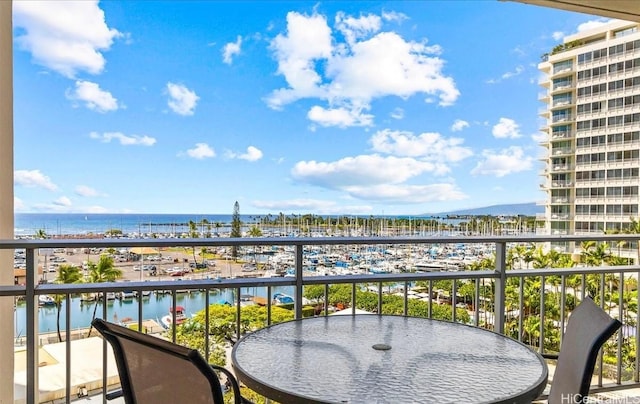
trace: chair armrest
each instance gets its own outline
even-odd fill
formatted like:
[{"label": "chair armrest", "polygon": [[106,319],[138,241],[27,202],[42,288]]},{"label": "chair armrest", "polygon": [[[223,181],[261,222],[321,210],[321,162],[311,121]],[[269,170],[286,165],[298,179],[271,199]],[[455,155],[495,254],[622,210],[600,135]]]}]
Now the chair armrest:
[{"label": "chair armrest", "polygon": [[105,396],[107,400],[112,400],[123,396],[123,391],[119,389],[109,392],[107,392]]},{"label": "chair armrest", "polygon": [[545,359],[557,360],[558,359],[558,355],[556,354],[550,354],[544,353],[540,355]]},{"label": "chair armrest", "polygon": [[227,369],[223,367],[217,365],[209,364],[213,369],[224,373],[227,378],[231,383],[234,394],[234,404],[253,404],[251,401],[247,400],[241,396],[239,385],[234,375]]}]

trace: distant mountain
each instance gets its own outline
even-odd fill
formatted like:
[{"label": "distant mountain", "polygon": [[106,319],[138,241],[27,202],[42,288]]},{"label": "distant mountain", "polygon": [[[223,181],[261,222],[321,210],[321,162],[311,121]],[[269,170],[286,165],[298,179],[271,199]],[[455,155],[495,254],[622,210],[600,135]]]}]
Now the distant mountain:
[{"label": "distant mountain", "polygon": [[535,203],[521,203],[519,204],[509,204],[495,205],[484,207],[468,209],[463,209],[454,211],[444,212],[427,215],[426,216],[469,215],[514,216],[518,215],[535,216],[536,214],[544,212],[544,207],[540,206]]}]

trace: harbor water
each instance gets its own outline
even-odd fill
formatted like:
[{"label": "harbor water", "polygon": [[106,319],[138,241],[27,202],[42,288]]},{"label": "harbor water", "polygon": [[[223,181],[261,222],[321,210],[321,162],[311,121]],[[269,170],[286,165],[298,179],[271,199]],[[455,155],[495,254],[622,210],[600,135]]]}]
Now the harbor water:
[{"label": "harbor water", "polygon": [[[96,317],[101,317],[103,313],[103,302],[83,302],[78,296],[70,299],[71,321],[71,330],[89,327],[97,303]],[[173,297],[169,294],[160,294],[153,292],[150,296],[142,298],[142,306],[143,320],[154,320],[161,324],[160,319],[169,313]],[[123,300],[117,299],[107,301],[107,320],[117,322],[138,320],[138,302],[137,298]],[[206,292],[193,291],[189,293],[180,293],[176,295],[177,305],[184,307],[188,318],[205,308]],[[57,308],[53,305],[38,307],[39,333],[55,332],[57,328]],[[18,301],[15,311],[15,328],[14,333],[16,338],[24,337],[26,330],[26,304]],[[210,291],[209,304],[218,304],[235,303],[235,293],[232,289]],[[266,288],[242,288],[240,294],[267,298]],[[68,301],[64,300],[61,305],[60,322],[60,330],[66,329],[65,314]],[[292,295],[293,287],[276,287],[272,289],[274,294],[279,292],[285,294]]]}]

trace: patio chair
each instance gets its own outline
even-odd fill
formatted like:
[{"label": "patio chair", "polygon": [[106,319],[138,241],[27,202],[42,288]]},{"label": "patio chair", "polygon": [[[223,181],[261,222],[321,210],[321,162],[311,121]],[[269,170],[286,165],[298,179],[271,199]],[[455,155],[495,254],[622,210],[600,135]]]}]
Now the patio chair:
[{"label": "patio chair", "polygon": [[185,347],[96,318],[91,323],[112,346],[121,383],[121,389],[107,394],[107,400],[123,396],[126,404],[172,404],[188,402],[193,403],[223,404],[223,388],[215,371],[224,373],[233,390],[235,404],[251,404],[241,396],[238,382],[230,371],[222,367],[208,364],[197,350]]},{"label": "patio chair", "polygon": [[548,404],[559,404],[568,402],[577,403],[584,402],[589,392],[591,382],[598,353],[603,344],[621,327],[620,321],[612,318],[603,310],[593,302],[592,298],[586,297],[570,314],[560,350],[559,355],[542,355],[547,358],[558,359],[548,398]]}]

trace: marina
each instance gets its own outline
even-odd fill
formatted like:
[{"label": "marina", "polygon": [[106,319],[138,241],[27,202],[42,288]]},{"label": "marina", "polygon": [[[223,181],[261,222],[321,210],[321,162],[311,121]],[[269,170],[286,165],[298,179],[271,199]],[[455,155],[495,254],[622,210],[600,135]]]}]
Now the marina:
[{"label": "marina", "polygon": [[[70,328],[74,330],[86,328],[91,324],[96,303],[98,316],[102,315],[103,306],[102,301],[85,302],[78,296],[70,299],[71,319]],[[162,319],[170,312],[172,305],[172,296],[168,294],[159,294],[155,292],[142,298],[142,304],[143,320],[154,320],[159,324],[163,324]],[[114,322],[137,321],[138,311],[137,298],[117,299],[107,301],[107,319]],[[176,298],[177,303],[183,310],[183,314],[187,318],[204,309],[206,293],[202,291],[192,291],[188,293],[177,293]],[[49,333],[57,331],[57,309],[54,304],[38,307],[38,321],[40,333]],[[18,301],[15,308],[15,328],[14,335],[17,340],[25,335],[26,319],[26,304],[22,301]],[[210,290],[210,304],[225,304],[235,301],[233,289],[220,290]],[[267,300],[266,288],[242,288],[241,292],[245,299],[249,296],[256,297]],[[66,329],[65,314],[68,301],[63,300],[61,304],[60,329]],[[282,293],[287,296],[293,292],[291,287],[276,287],[274,293]]]}]

